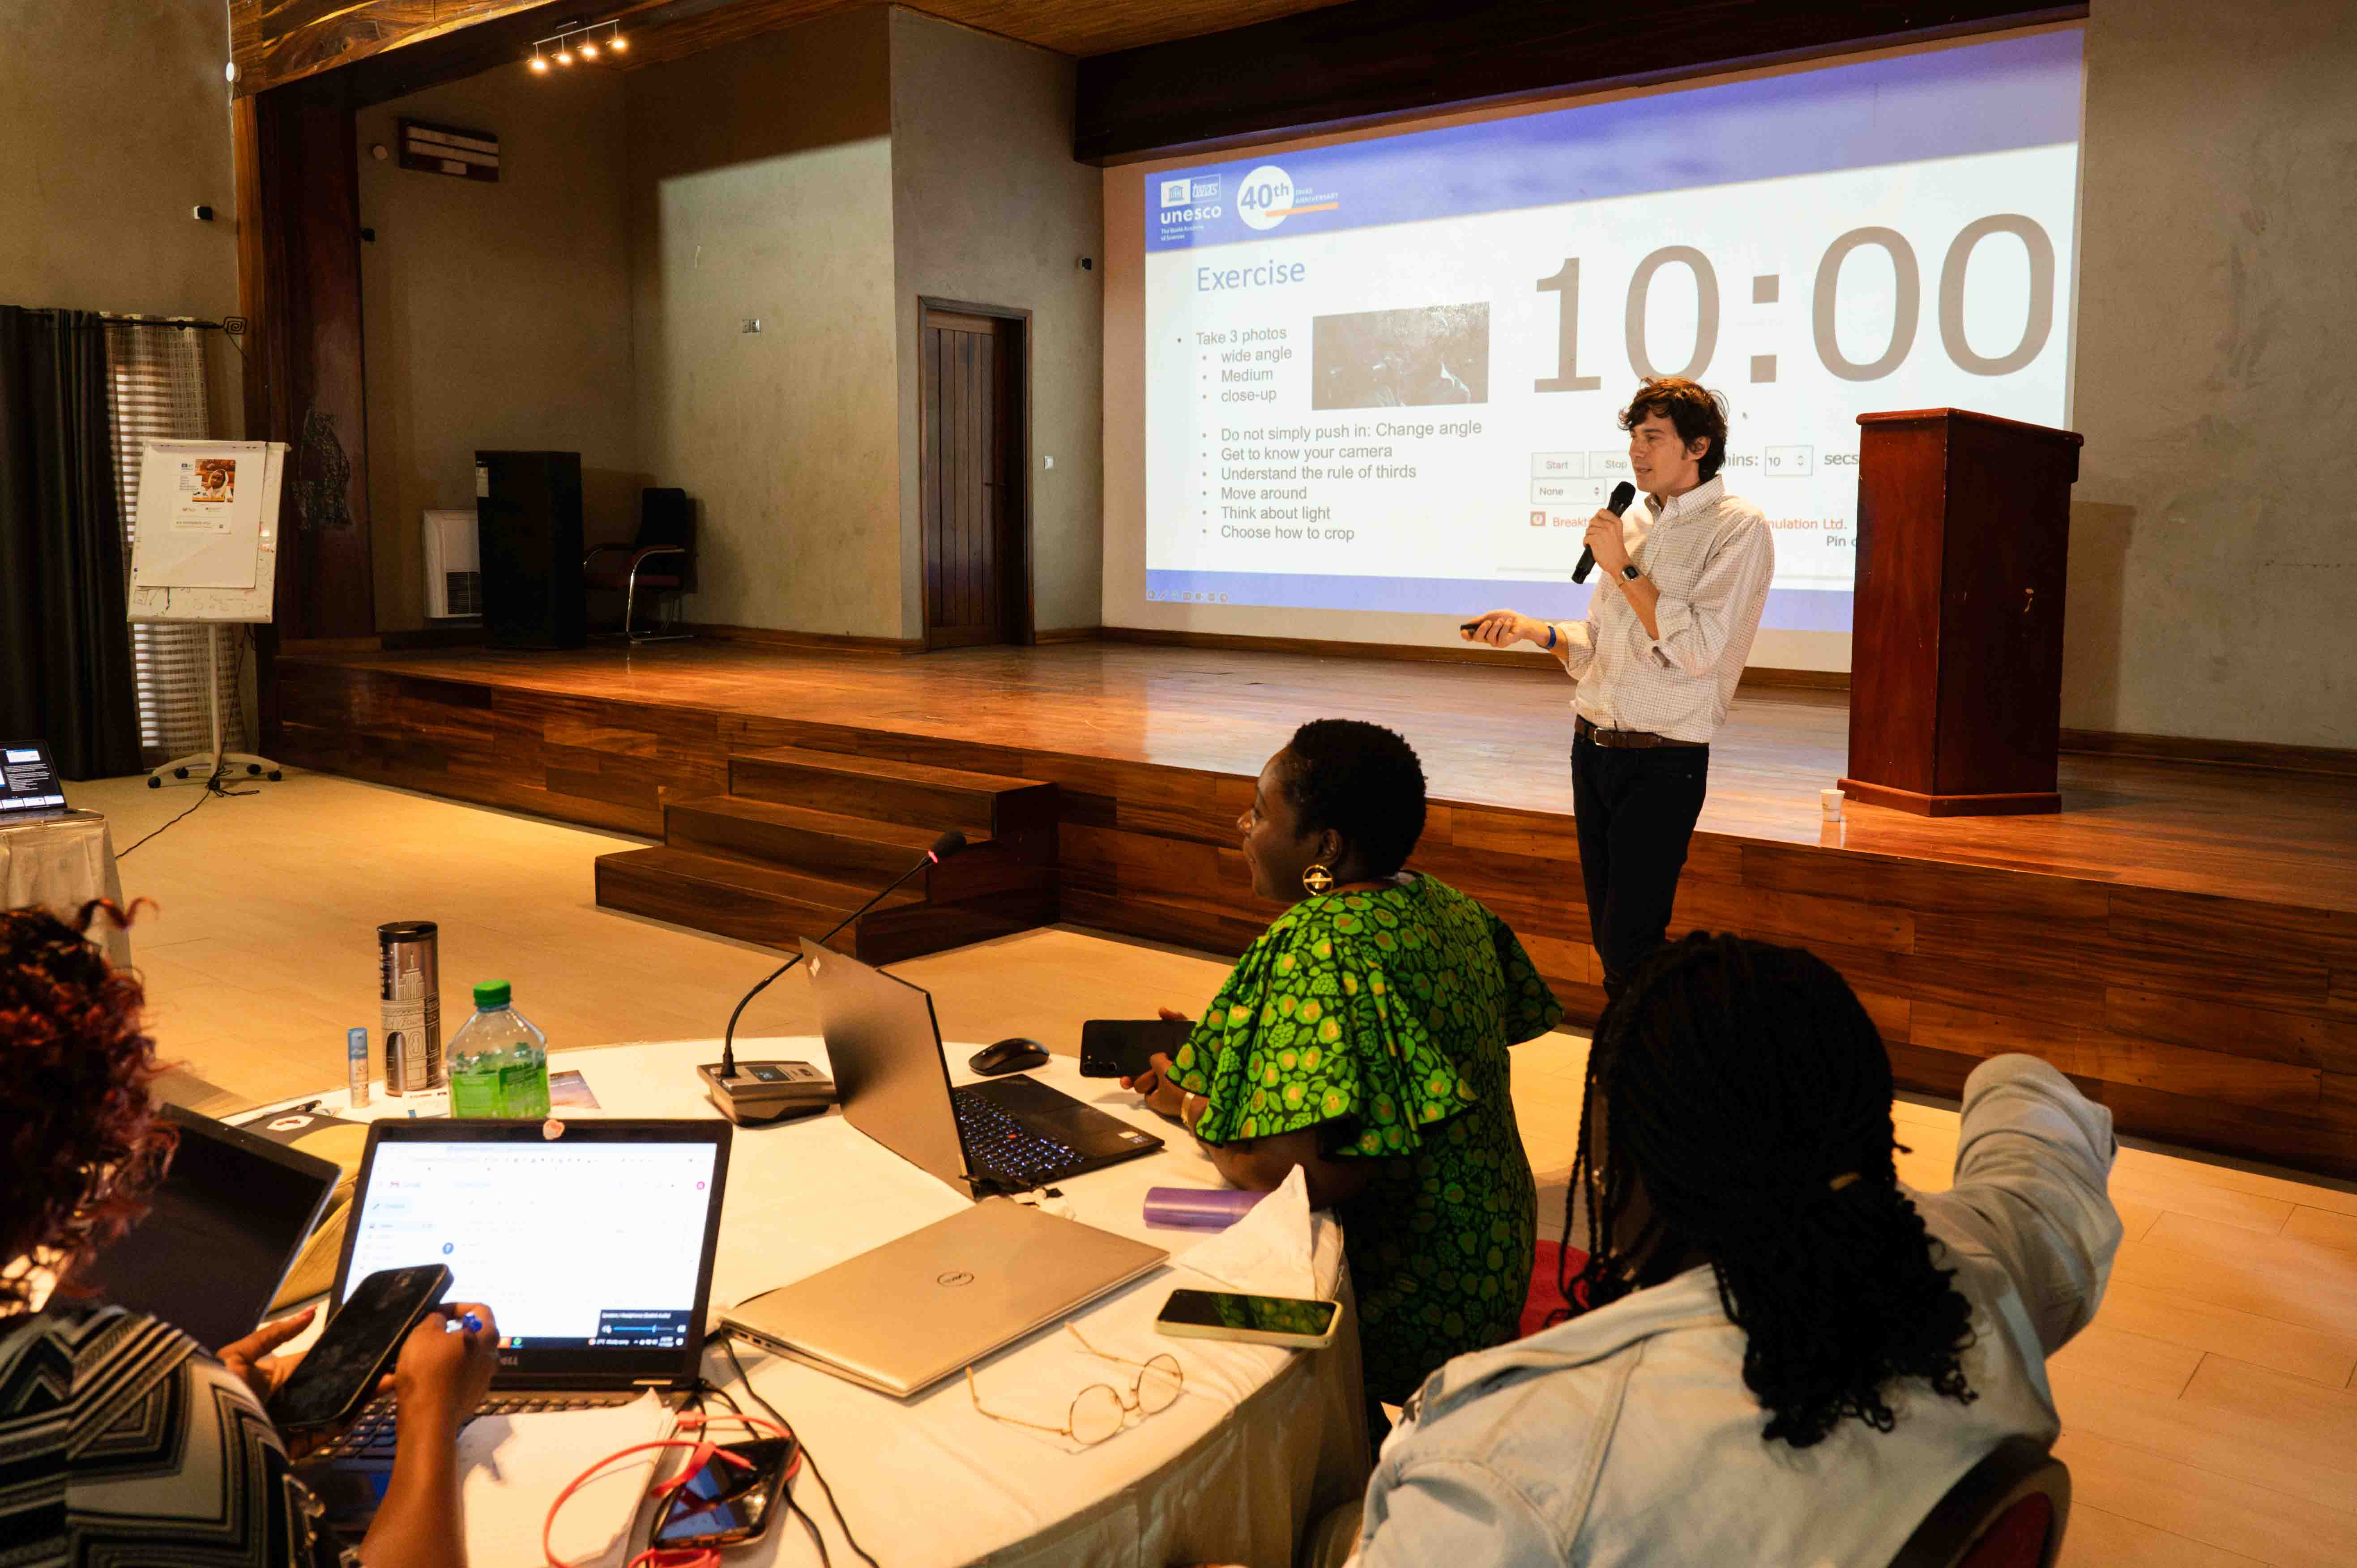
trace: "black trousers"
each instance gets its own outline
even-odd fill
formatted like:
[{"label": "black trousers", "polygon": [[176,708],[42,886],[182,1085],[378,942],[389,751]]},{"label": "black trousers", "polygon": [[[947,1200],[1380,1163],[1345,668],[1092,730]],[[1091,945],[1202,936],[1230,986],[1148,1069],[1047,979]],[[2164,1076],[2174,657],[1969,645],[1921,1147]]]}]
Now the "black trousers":
[{"label": "black trousers", "polygon": [[1709,754],[1707,747],[1607,748],[1583,736],[1576,737],[1571,758],[1577,832],[1594,947],[1603,956],[1607,995],[1617,996],[1633,967],[1664,940],[1678,881],[1706,789]]}]

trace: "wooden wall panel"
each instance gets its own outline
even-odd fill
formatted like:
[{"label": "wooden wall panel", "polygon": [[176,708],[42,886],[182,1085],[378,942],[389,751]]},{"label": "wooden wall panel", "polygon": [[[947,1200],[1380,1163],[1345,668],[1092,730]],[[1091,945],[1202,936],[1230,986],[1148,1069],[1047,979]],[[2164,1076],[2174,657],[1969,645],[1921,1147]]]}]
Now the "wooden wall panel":
[{"label": "wooden wall panel", "polygon": [[[1886,1040],[1902,1086],[1953,1095],[1975,1062],[2009,1049],[2045,1056],[2114,1111],[2123,1133],[2357,1176],[2357,969],[2346,916],[2283,905],[2154,892],[2102,881],[1704,834],[1696,836],[1673,928],[1727,929],[1813,950],[1847,977]],[[729,753],[789,745],[1042,779],[1059,786],[1061,918],[1078,924],[1226,953],[1241,952],[1280,910],[1251,894],[1234,826],[1254,783],[1240,774],[728,711],[577,696],[300,657],[279,660],[287,761],[592,825],[657,835],[663,800],[722,792]],[[1480,897],[1514,928],[1576,1024],[1593,1023],[1604,1005],[1586,924],[1576,835],[1567,816],[1437,800],[1413,864]]]}]

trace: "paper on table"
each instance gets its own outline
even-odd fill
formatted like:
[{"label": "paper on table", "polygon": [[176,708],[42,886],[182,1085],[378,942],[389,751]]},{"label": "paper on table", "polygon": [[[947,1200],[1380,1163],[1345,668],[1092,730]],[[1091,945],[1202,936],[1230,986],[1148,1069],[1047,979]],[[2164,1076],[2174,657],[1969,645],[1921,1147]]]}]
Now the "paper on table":
[{"label": "paper on table", "polygon": [[[567,1484],[600,1457],[668,1435],[673,1424],[673,1412],[651,1391],[630,1404],[604,1409],[479,1417],[466,1426],[457,1442],[468,1560],[478,1564],[517,1560],[517,1544],[529,1541],[535,1554],[548,1507]],[[557,1517],[551,1541],[557,1558],[583,1568],[619,1564],[660,1450],[651,1450],[609,1466],[569,1498]]]},{"label": "paper on table", "polygon": [[1183,1265],[1243,1292],[1305,1297],[1316,1295],[1315,1237],[1303,1170],[1297,1165],[1283,1183],[1233,1226],[1176,1259]]}]

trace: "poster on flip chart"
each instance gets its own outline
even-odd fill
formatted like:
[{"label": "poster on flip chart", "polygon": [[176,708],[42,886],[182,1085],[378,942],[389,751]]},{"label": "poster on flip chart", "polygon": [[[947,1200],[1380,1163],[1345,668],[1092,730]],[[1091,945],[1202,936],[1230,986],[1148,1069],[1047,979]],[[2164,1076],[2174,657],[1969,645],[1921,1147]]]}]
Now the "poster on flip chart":
[{"label": "poster on flip chart", "polygon": [[275,563],[276,521],[286,448],[283,442],[151,441],[143,449],[135,503],[129,616],[132,620],[268,620]]}]

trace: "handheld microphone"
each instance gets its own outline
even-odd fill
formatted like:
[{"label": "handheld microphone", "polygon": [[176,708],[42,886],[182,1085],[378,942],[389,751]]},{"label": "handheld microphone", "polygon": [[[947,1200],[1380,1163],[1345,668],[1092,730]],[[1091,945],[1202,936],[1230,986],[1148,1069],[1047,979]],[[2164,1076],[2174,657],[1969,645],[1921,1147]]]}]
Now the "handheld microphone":
[{"label": "handheld microphone", "polygon": [[[799,950],[754,986],[737,1003],[724,1031],[724,1051],[720,1063],[699,1066],[698,1071],[715,1105],[735,1123],[771,1122],[788,1114],[820,1111],[834,1101],[832,1082],[807,1063],[753,1063],[741,1079],[733,1050],[734,1029],[749,1002],[803,959]],[[963,832],[953,829],[942,833],[923,856],[817,940],[821,947],[920,872],[963,851],[968,844]]]},{"label": "handheld microphone", "polygon": [[[1622,515],[1633,500],[1636,493],[1633,484],[1624,480],[1617,485],[1611,495],[1608,510],[1617,517]],[[1584,584],[1595,566],[1595,557],[1592,548],[1585,548],[1572,575],[1574,584]]]}]

